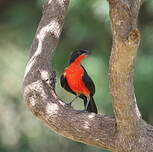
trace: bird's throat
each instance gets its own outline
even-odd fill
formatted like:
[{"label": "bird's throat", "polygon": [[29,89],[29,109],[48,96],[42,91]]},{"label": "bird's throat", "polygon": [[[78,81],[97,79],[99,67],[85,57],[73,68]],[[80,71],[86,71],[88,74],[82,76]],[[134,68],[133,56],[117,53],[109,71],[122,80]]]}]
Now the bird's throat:
[{"label": "bird's throat", "polygon": [[72,63],[76,64],[80,64],[83,59],[87,57],[87,55],[83,55],[85,54],[81,55],[74,60],[75,61],[71,63],[74,64]]}]

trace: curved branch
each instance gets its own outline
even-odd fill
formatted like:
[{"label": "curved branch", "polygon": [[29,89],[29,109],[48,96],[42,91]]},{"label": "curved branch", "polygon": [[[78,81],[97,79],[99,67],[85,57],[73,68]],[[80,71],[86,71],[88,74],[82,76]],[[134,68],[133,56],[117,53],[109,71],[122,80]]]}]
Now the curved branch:
[{"label": "curved branch", "polygon": [[28,106],[33,113],[35,115],[45,122],[51,129],[58,133],[71,139],[89,144],[100,146],[109,149],[115,149],[115,137],[116,123],[114,118],[107,116],[97,115],[93,113],[79,113],[75,110],[68,106],[63,102],[59,98],[56,94],[54,89],[55,85],[55,73],[50,63],[50,58],[52,61],[53,53],[57,46],[64,22],[64,20],[69,1],[67,0],[49,0],[47,4],[45,5],[42,18],[39,25],[35,38],[32,45],[30,56],[26,69],[25,73],[24,86],[24,94],[25,100]]}]

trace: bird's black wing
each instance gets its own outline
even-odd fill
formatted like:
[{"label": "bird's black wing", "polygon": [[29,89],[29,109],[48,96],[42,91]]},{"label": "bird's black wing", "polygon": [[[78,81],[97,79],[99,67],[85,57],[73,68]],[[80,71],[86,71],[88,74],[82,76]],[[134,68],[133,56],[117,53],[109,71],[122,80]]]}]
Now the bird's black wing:
[{"label": "bird's black wing", "polygon": [[62,87],[69,92],[70,92],[75,95],[76,95],[76,93],[72,91],[72,90],[69,86],[67,82],[66,77],[62,74],[60,78],[60,82]]},{"label": "bird's black wing", "polygon": [[81,67],[84,69],[84,73],[82,78],[84,83],[85,83],[85,85],[89,90],[92,96],[95,94],[95,87],[94,83],[88,74],[83,66]]}]

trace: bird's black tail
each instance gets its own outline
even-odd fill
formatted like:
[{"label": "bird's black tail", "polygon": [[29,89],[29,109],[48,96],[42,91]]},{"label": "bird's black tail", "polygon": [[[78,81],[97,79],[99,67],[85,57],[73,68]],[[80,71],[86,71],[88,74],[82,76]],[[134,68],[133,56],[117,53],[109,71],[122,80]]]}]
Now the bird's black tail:
[{"label": "bird's black tail", "polygon": [[[88,112],[93,112],[97,114],[98,112],[95,102],[92,95],[91,97],[90,95],[90,99],[87,109]],[[87,98],[84,98],[84,106],[86,107],[87,102]]]}]

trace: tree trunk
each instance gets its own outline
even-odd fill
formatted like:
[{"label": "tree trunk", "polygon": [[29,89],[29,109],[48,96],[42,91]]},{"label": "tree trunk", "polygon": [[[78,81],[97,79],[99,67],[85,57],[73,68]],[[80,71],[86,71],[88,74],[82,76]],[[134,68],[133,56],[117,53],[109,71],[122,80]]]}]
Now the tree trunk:
[{"label": "tree trunk", "polygon": [[137,49],[139,46],[140,36],[139,31],[137,28],[137,18],[141,3],[141,0],[109,0],[111,21],[112,25],[113,41],[112,51],[110,59],[110,68],[109,72],[110,84],[110,91],[112,96],[115,118],[109,116],[85,112],[79,113],[71,107],[67,106],[57,95],[55,91],[55,73],[52,66],[49,61],[52,60],[53,55],[58,43],[64,22],[64,20],[69,2],[69,0],[48,0],[44,7],[43,14],[39,25],[31,48],[29,60],[25,72],[23,91],[24,98],[29,108],[33,113],[36,116],[44,122],[52,130],[68,138],[87,144],[94,145],[111,150],[115,152],[153,152],[153,127],[142,120],[140,113],[137,106],[134,92],[133,81],[134,60],[137,54]]}]

